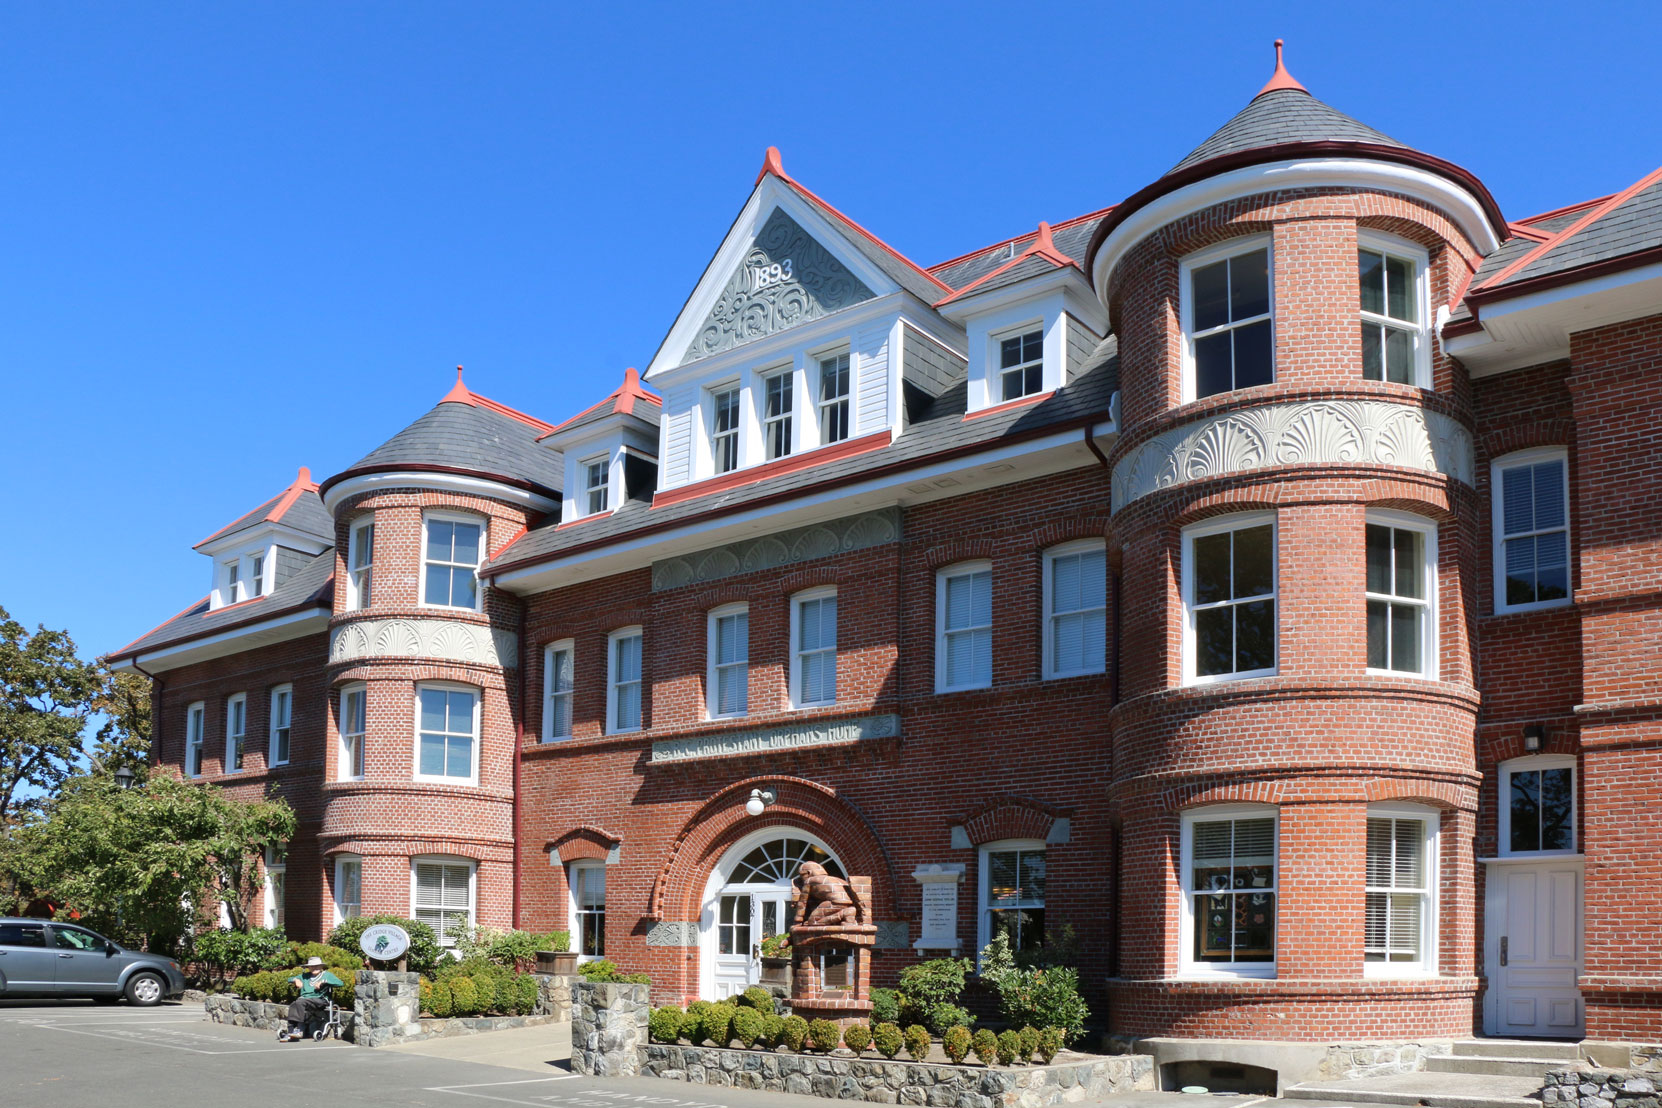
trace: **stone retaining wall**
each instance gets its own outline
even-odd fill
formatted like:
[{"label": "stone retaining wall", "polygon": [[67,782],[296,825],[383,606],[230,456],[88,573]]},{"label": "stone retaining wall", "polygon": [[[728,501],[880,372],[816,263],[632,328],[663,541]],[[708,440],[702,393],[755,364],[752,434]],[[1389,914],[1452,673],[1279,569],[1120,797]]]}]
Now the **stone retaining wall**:
[{"label": "stone retaining wall", "polygon": [[[205,995],[203,1002],[207,1016],[213,1022],[253,1028],[275,1032],[286,1024],[287,1005],[246,999],[222,994]],[[355,1034],[355,1016],[353,1011],[342,1010],[342,1040],[353,1041]]]},{"label": "stone retaining wall", "polygon": [[1145,1055],[1124,1055],[1074,1063],[1003,1068],[945,1065],[875,1059],[652,1044],[644,1048],[642,1075],[716,1086],[727,1086],[871,1103],[953,1106],[957,1108],[1033,1108],[1155,1088],[1152,1059]]},{"label": "stone retaining wall", "polygon": [[1424,1068],[1424,1058],[1452,1053],[1452,1040],[1361,1044],[1330,1044],[1318,1075],[1324,1079],[1342,1079],[1371,1077],[1418,1072]]},{"label": "stone retaining wall", "polygon": [[1539,1094],[1544,1104],[1574,1105],[1578,1108],[1658,1108],[1659,1102],[1656,1082],[1653,1078],[1628,1071],[1585,1069],[1552,1070],[1546,1076]]},{"label": "stone retaining wall", "polygon": [[599,1076],[632,1076],[641,1073],[642,1051],[648,1044],[649,1000],[650,986],[580,981],[573,986],[571,1016],[572,1068],[575,1073]]}]

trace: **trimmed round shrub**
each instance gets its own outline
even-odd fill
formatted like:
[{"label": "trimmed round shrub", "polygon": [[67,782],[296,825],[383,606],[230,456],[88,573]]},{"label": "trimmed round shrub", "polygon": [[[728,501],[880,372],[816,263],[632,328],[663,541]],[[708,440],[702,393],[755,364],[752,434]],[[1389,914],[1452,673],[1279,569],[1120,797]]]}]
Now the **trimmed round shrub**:
[{"label": "trimmed round shrub", "polygon": [[866,1024],[854,1023],[843,1029],[842,1035],[843,1045],[856,1054],[863,1053],[872,1041],[872,1031]]},{"label": "trimmed round shrub", "polygon": [[969,1052],[972,1044],[972,1037],[967,1027],[957,1026],[949,1029],[942,1038],[943,1050],[952,1064],[961,1064]]},{"label": "trimmed round shrub", "polygon": [[767,988],[760,986],[752,986],[745,989],[742,995],[741,1003],[765,1015],[773,1012],[775,1008],[773,995]]},{"label": "trimmed round shrub", "polygon": [[904,1041],[908,1053],[913,1060],[921,1063],[927,1060],[932,1043],[931,1036],[927,1028],[917,1024],[913,1024],[904,1030]]},{"label": "trimmed round shrub", "polygon": [[752,1048],[760,1037],[764,1015],[753,1007],[745,1006],[737,1009],[732,1018],[731,1033],[745,1049]]},{"label": "trimmed round shrub", "polygon": [[871,1005],[871,1021],[873,1025],[884,1022],[898,1022],[900,1018],[900,995],[896,990],[884,988],[875,988],[870,990],[869,997]]},{"label": "trimmed round shrub", "polygon": [[969,1012],[961,1006],[949,1003],[943,1003],[935,1006],[929,1014],[929,1026],[937,1035],[944,1036],[948,1029],[956,1026],[967,1027],[971,1026],[973,1019]]},{"label": "trimmed round shrub", "polygon": [[800,1053],[807,1040],[810,1026],[807,1020],[794,1014],[784,1018],[781,1036],[781,1040],[791,1051]]},{"label": "trimmed round shrub", "polygon": [[726,1047],[732,1038],[732,1025],[736,1010],[732,1004],[717,1003],[704,1010],[700,1017],[701,1023],[700,1028],[702,1037],[715,1047]]},{"label": "trimmed round shrub", "polygon": [[762,1030],[759,1040],[762,1045],[770,1050],[778,1046],[782,1038],[786,1018],[775,1013],[771,1013],[763,1016]]},{"label": "trimmed round shrub", "polygon": [[882,1022],[877,1025],[873,1036],[877,1050],[886,1058],[891,1060],[898,1056],[904,1043],[904,1037],[898,1025],[893,1022]]},{"label": "trimmed round shrub", "polygon": [[680,1018],[680,1025],[679,1036],[686,1039],[695,1046],[702,1043],[702,1014],[689,1011],[682,1014]]},{"label": "trimmed round shrub", "polygon": [[835,1022],[827,1019],[820,1018],[809,1021],[808,1036],[814,1048],[827,1053],[837,1048],[841,1040],[841,1030]]},{"label": "trimmed round shrub", "polygon": [[450,982],[445,979],[431,982],[428,996],[424,1004],[425,1009],[435,1018],[450,1018],[453,1014],[453,996]]},{"label": "trimmed round shrub", "polygon": [[492,1010],[504,1015],[522,1014],[518,1011],[519,1005],[518,977],[508,976],[494,982]]},{"label": "trimmed round shrub", "polygon": [[466,976],[456,976],[447,979],[450,986],[452,997],[452,1016],[461,1018],[477,1016],[483,1011],[484,1005],[481,1001],[474,978]]},{"label": "trimmed round shrub", "polygon": [[652,1040],[659,1043],[674,1044],[678,1042],[681,1036],[682,1022],[686,1015],[679,1007],[659,1007],[652,1009],[649,1018],[649,1029]]},{"label": "trimmed round shrub", "polygon": [[995,1063],[998,1053],[998,1042],[997,1037],[990,1029],[982,1028],[973,1035],[971,1041],[971,1049],[977,1058],[983,1065],[990,1066]]},{"label": "trimmed round shrub", "polygon": [[1045,1064],[1049,1064],[1065,1045],[1066,1033],[1062,1028],[1051,1026],[1040,1032],[1037,1047],[1037,1052],[1040,1058]]},{"label": "trimmed round shrub", "polygon": [[1021,1035],[1019,1031],[1007,1029],[999,1034],[996,1039],[996,1053],[1000,1065],[1007,1066],[1013,1065],[1021,1050]]},{"label": "trimmed round shrub", "polygon": [[1039,1045],[1040,1031],[1029,1024],[1020,1029],[1019,1034],[1020,1045],[1018,1055],[1023,1062],[1031,1064]]},{"label": "trimmed round shrub", "polygon": [[517,990],[515,1014],[528,1015],[536,1012],[541,1001],[540,985],[536,976],[532,974],[518,974],[515,979]]},{"label": "trimmed round shrub", "polygon": [[328,945],[349,951],[359,951],[359,939],[367,928],[376,924],[395,924],[403,928],[410,936],[410,947],[405,957],[410,970],[433,977],[445,955],[431,926],[423,922],[390,914],[345,919],[326,936]]},{"label": "trimmed round shrub", "polygon": [[347,981],[354,979],[357,971],[365,967],[366,959],[360,952],[323,943],[309,943],[289,942],[284,957],[287,965],[300,966],[313,957],[321,958],[328,968]]}]

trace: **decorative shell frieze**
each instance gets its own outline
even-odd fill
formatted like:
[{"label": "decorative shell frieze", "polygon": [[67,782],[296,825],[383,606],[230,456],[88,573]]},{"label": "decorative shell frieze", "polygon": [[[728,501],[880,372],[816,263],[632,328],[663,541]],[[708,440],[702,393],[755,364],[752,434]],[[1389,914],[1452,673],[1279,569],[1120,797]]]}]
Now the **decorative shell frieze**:
[{"label": "decorative shell frieze", "polygon": [[1448,416],[1410,405],[1370,400],[1328,400],[1287,403],[1232,411],[1172,429],[1142,444],[1115,464],[1112,486],[1113,511],[1157,490],[1180,484],[1276,466],[1366,464],[1402,467],[1441,473],[1470,485],[1473,481],[1473,451],[1469,432]]},{"label": "decorative shell frieze", "polygon": [[894,542],[900,538],[899,515],[890,509],[790,530],[653,563],[653,590],[662,591],[700,582],[705,582]]},{"label": "decorative shell frieze", "polygon": [[395,618],[383,620],[365,620],[336,628],[331,635],[330,659],[332,663],[368,658],[421,658],[505,667],[518,666],[517,634],[474,624],[437,619]]}]

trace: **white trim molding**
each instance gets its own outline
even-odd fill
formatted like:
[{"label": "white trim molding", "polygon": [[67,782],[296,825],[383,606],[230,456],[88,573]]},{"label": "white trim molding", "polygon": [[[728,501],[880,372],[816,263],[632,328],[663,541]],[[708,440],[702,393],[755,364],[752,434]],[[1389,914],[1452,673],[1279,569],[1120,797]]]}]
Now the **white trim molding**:
[{"label": "white trim molding", "polygon": [[484,497],[531,509],[543,514],[558,513],[561,502],[528,490],[487,479],[456,474],[414,471],[392,471],[388,472],[364,474],[343,480],[331,487],[323,499],[324,507],[332,514],[340,503],[352,496],[389,489],[411,488]]},{"label": "white trim molding", "polygon": [[1412,405],[1372,400],[1320,400],[1261,405],[1221,413],[1170,429],[1130,451],[1114,465],[1111,509],[1116,512],[1143,496],[1174,485],[1278,466],[1378,465],[1402,467],[1441,474],[1473,485],[1473,447],[1470,432],[1448,416]]},{"label": "white trim molding", "polygon": [[515,632],[458,620],[411,618],[364,620],[338,626],[332,630],[329,656],[330,664],[368,658],[397,658],[416,657],[509,668],[518,668],[518,638]]}]

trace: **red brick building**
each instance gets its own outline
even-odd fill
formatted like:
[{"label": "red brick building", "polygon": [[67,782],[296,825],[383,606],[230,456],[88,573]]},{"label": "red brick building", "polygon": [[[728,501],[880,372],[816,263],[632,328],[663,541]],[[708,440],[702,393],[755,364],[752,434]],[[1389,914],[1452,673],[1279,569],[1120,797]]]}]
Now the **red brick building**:
[{"label": "red brick building", "polygon": [[1645,941],[1662,860],[1661,543],[1648,518],[1662,491],[1662,172],[1571,208],[1509,223],[1482,181],[1323,105],[1278,65],[1270,84],[1170,172],[1120,203],[927,268],[912,263],[792,178],[774,152],[647,370],[555,425],[456,387],[401,434],[319,485],[308,476],[198,546],[214,563],[213,593],[113,657],[156,678],[156,759],[176,771],[253,794],[279,789],[300,811],[301,831],[273,872],[261,910],[308,938],[358,911],[574,931],[582,950],[651,973],[660,999],[720,995],[756,980],[758,943],[784,925],[787,878],[804,858],[872,879],[879,981],[933,951],[972,955],[999,930],[1026,947],[1074,930],[1095,1012],[1123,1036],[1323,1043],[1414,1042],[1480,1034],[1653,1041],[1662,1033],[1662,950]]}]

